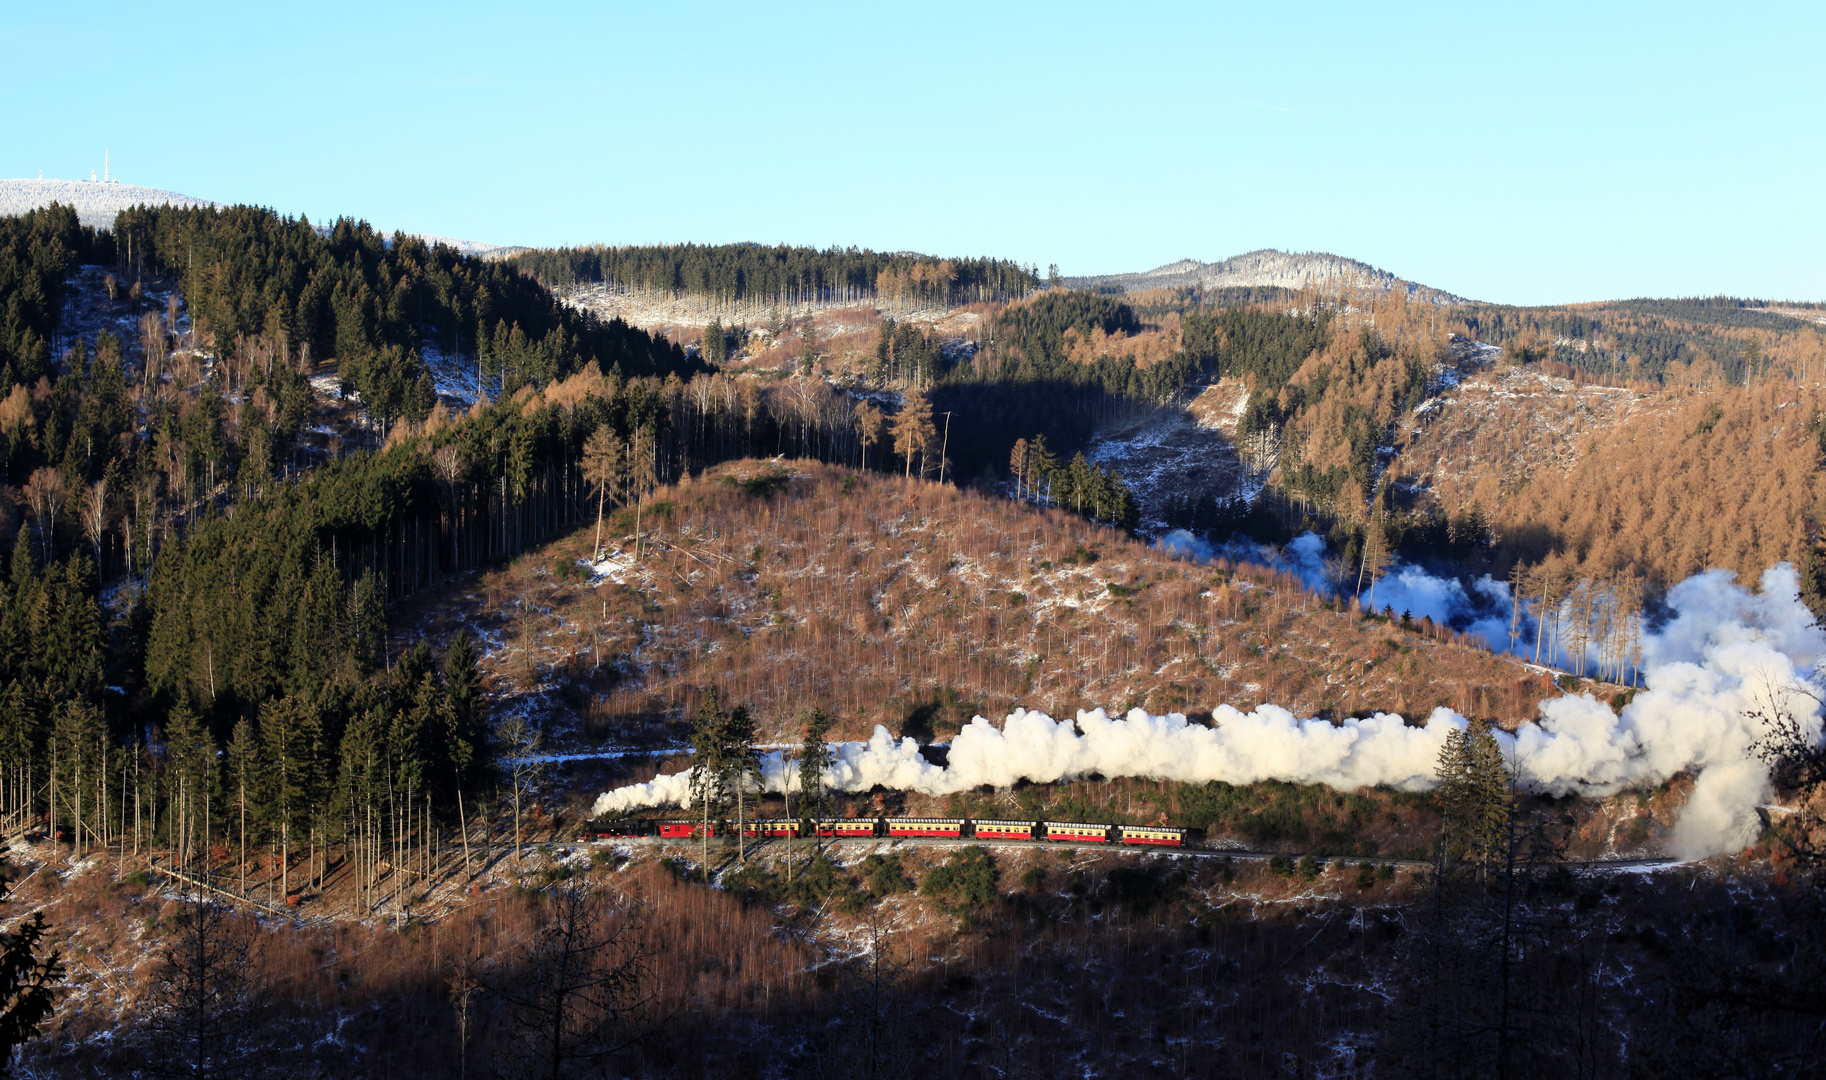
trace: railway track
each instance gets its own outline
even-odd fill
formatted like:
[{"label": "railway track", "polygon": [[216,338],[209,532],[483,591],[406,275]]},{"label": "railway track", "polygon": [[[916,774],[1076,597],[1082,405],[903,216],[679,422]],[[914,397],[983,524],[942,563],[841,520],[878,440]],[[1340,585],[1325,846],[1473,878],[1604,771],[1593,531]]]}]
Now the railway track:
[{"label": "railway track", "polygon": [[[1279,856],[1297,860],[1307,853],[1201,846],[1158,847],[1104,842],[915,837],[822,837],[815,840],[821,847],[878,847],[882,849],[905,847],[952,848],[975,846],[998,850],[1070,850],[1115,851],[1170,857],[1227,858],[1265,862]],[[675,846],[687,852],[696,851],[701,841],[647,836],[632,836],[601,839],[551,841],[535,846],[545,849],[562,847],[607,848],[622,846],[657,847]],[[1663,857],[1651,858],[1569,861],[1563,865],[1573,869],[1606,872],[1646,872],[1681,865],[1681,860]],[[1344,863],[1354,865],[1363,862],[1406,868],[1427,868],[1433,865],[1429,860],[1395,859],[1366,856],[1312,854],[1322,863]],[[783,850],[783,838],[750,838],[748,850]],[[720,855],[727,840],[719,836],[712,841]],[[815,842],[808,838],[800,838],[795,842],[801,845]]]}]

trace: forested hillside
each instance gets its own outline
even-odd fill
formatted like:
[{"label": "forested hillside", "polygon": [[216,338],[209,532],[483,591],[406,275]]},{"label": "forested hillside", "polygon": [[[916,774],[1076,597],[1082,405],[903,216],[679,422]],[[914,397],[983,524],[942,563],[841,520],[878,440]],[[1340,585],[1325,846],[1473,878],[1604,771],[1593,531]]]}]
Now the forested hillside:
[{"label": "forested hillside", "polygon": [[942,306],[1017,299],[1039,287],[1037,271],[1008,260],[989,258],[943,258],[907,253],[881,253],[852,247],[824,249],[747,243],[722,245],[600,246],[536,250],[515,256],[512,263],[548,286],[561,288],[587,281],[619,288],[679,295],[694,293],[730,306],[742,302],[778,305],[908,300]]},{"label": "forested hillside", "polygon": [[[616,463],[590,472],[620,499],[666,481],[703,455],[752,451],[711,445],[701,427],[674,430],[689,363],[677,348],[619,324],[594,324],[514,272],[345,221],[327,232],[250,208],[130,211],[112,234],[80,228],[67,208],[0,220],[7,388],[0,400],[0,507],[10,548],[0,588],[0,797],[7,819],[72,827],[78,847],[120,836],[127,795],[154,808],[134,838],[174,844],[227,819],[217,753],[238,762],[238,798],[259,842],[320,845],[352,828],[353,785],[397,810],[429,797],[431,814],[460,813],[455,793],[478,778],[489,740],[471,677],[475,651],[454,645],[443,662],[387,643],[385,605],[415,589],[502,558],[571,524],[590,506],[580,465],[586,438],[617,442]],[[427,400],[416,352],[447,333],[454,350],[475,335],[485,384],[509,398],[454,418]],[[109,265],[107,317],[137,326],[135,348],[104,329],[89,339],[57,334],[65,275],[82,258]],[[327,456],[300,451],[307,423],[339,414],[307,382],[323,362],[356,386],[362,420],[386,448],[352,436]],[[180,287],[163,310],[142,300],[141,284],[175,279]],[[743,432],[751,441],[782,426],[754,409]],[[423,829],[409,815],[387,834]]]},{"label": "forested hillside", "polygon": [[430,385],[419,354],[426,346],[475,357],[482,391],[496,397],[563,377],[593,360],[601,370],[629,377],[691,370],[679,350],[616,322],[604,324],[555,302],[547,292],[506,265],[474,258],[400,234],[387,237],[361,223],[341,218],[327,230],[250,207],[177,209],[164,207],[125,211],[116,224],[117,247],[124,252],[129,270],[177,277],[194,321],[224,349],[254,334],[285,343],[306,361],[335,359],[344,378],[385,421],[400,416],[421,421],[431,405]]},{"label": "forested hillside", "polygon": [[113,260],[112,236],[80,225],[73,209],[55,206],[17,216],[0,217],[0,383],[7,387],[34,383],[51,370],[52,346],[68,272],[78,262]]},{"label": "forested hillside", "polygon": [[1587,375],[1659,385],[1698,387],[1745,384],[1773,374],[1808,383],[1826,377],[1826,332],[1819,323],[1823,310],[1816,305],[1775,303],[1729,297],[1675,299],[1640,299],[1538,308],[1472,304],[1458,312],[1470,336],[1499,345],[1526,360],[1551,361]]},{"label": "forested hillside", "polygon": [[[1428,620],[1322,593],[1263,565],[1188,562],[1129,533],[1139,514],[1123,478],[1081,454],[1098,423],[1184,402],[1216,379],[1234,393],[1236,439],[1270,494],[1255,508],[1186,508],[1273,539],[1315,525],[1362,567],[1401,552],[1502,571],[1557,598],[1631,570],[1672,573],[1816,543],[1821,404],[1774,372],[1742,367],[1742,386],[1600,388],[1553,376],[1519,344],[1495,379],[1446,306],[1383,296],[1239,296],[1131,303],[987,276],[964,339],[919,318],[863,318],[842,330],[859,366],[836,377],[817,320],[715,328],[694,355],[666,338],[569,310],[523,272],[343,221],[325,230],[256,210],[142,210],[97,233],[58,209],[0,222],[0,465],[0,828],[14,845],[0,867],[66,955],[53,1022],[25,1060],[36,1071],[183,1071],[179,1048],[312,1076],[580,1069],[598,1053],[632,1075],[1197,1075],[1481,1075],[1526,1057],[1541,1074],[1659,1073],[1705,1059],[1726,1030],[1737,1069],[1810,1052],[1821,920],[1757,869],[1799,867],[1791,833],[1753,833],[1721,882],[1707,870],[1597,877],[1566,859],[1661,852],[1698,783],[1688,772],[1573,797],[1516,793],[1494,733],[1538,718],[1543,697],[1608,721],[1630,708],[1634,687],[1528,669]],[[1181,711],[1204,736],[1254,723],[1334,757],[1367,734],[1360,715],[1397,743],[1450,726],[1441,754],[1396,784],[1159,779],[1144,766],[997,786],[819,788],[753,794],[765,815],[908,813],[1192,826],[1212,843],[1163,860],[1113,846],[736,843],[579,842],[605,782],[754,775],[765,739],[807,750],[880,724],[960,759],[960,726],[1019,705]],[[771,280],[779,298],[903,286],[932,303],[965,301],[932,261],[888,262],[872,281]],[[477,405],[455,410],[428,385],[425,358],[474,367]],[[1572,449],[1516,428],[1517,377],[1535,381],[1541,422]],[[1715,977],[1754,997],[1798,1003],[1717,1015]],[[105,303],[69,292],[69,271],[104,277]],[[1577,1005],[1503,1013],[1508,993]],[[1476,1035],[1445,1038],[1429,1023],[1446,1011]],[[1214,1031],[1227,1040],[1222,1061],[1189,1052]],[[1287,705],[1244,723],[1222,705]],[[1592,674],[1624,676],[1620,646]],[[1423,725],[1435,704],[1470,715]]]}]

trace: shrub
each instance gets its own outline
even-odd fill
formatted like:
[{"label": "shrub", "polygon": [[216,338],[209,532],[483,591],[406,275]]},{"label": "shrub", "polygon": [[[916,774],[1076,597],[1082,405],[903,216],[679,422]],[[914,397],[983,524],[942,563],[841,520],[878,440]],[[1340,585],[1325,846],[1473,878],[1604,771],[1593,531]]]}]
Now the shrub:
[{"label": "shrub", "polygon": [[1302,857],[1298,864],[1298,872],[1301,878],[1308,881],[1315,880],[1319,873],[1319,865],[1314,855],[1308,854]]},{"label": "shrub", "polygon": [[863,864],[867,877],[867,889],[877,897],[884,897],[913,890],[915,883],[905,874],[899,854],[886,856],[871,854],[865,858]]},{"label": "shrub", "polygon": [[1285,855],[1276,854],[1269,861],[1269,868],[1274,874],[1284,877],[1290,876],[1293,872],[1293,862]]},{"label": "shrub", "polygon": [[973,845],[964,848],[949,857],[944,864],[927,873],[919,894],[934,899],[942,907],[955,913],[986,908],[995,898],[995,870],[987,852],[980,846]]},{"label": "shrub", "polygon": [[1179,882],[1174,874],[1163,876],[1157,868],[1149,863],[1134,867],[1118,866],[1110,870],[1107,877],[1111,900],[1136,914],[1144,914],[1157,906],[1169,903],[1176,895]]},{"label": "shrub", "polygon": [[854,892],[854,883],[827,855],[820,853],[796,875],[790,892],[794,898],[806,903],[841,893]]}]

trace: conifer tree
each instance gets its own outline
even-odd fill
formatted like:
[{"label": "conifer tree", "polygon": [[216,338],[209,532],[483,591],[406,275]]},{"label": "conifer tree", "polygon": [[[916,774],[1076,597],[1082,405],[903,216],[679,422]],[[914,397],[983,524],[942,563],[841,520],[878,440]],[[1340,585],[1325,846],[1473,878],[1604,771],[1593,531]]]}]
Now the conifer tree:
[{"label": "conifer tree", "polygon": [[804,722],[799,774],[800,801],[803,815],[814,820],[826,809],[828,798],[825,786],[831,760],[830,748],[827,739],[833,719],[822,711],[814,709]]},{"label": "conifer tree", "polygon": [[728,716],[722,711],[716,691],[712,688],[705,692],[692,716],[691,740],[694,750],[694,761],[689,788],[692,799],[698,803],[702,812],[701,856],[706,883],[710,880],[708,842],[713,813],[720,813],[726,802]]},{"label": "conifer tree", "polygon": [[276,826],[281,874],[281,897],[289,896],[289,869],[291,848],[297,824],[310,819],[315,793],[316,751],[320,725],[315,709],[302,699],[289,697],[266,702],[261,708],[258,729],[261,762],[265,776],[264,804],[267,818]]},{"label": "conifer tree", "polygon": [[105,816],[96,806],[95,781],[98,770],[104,770],[107,742],[105,722],[99,710],[83,699],[66,700],[55,706],[52,721],[53,759],[56,763],[51,780],[53,785],[61,788],[61,797],[54,791],[53,798],[72,824],[73,852],[79,857],[88,848],[84,838],[98,839],[101,834],[89,818],[101,822]]},{"label": "conifer tree", "polygon": [[1441,810],[1441,865],[1473,864],[1481,874],[1506,857],[1513,800],[1512,778],[1489,720],[1477,717],[1464,728],[1451,730],[1442,748],[1435,776],[1438,780],[1436,794]]},{"label": "conifer tree", "polygon": [[481,762],[485,741],[481,724],[483,712],[483,693],[480,673],[477,667],[478,653],[474,637],[462,626],[453,637],[444,660],[444,690],[449,699],[451,728],[446,740],[450,762],[459,785]]},{"label": "conifer tree", "polygon": [[726,360],[726,343],[724,329],[719,318],[713,318],[704,331],[702,350],[702,358],[709,364],[720,364]]},{"label": "conifer tree", "polygon": [[1052,478],[1054,473],[1058,471],[1059,462],[1057,457],[1047,446],[1044,433],[1036,435],[1029,445],[1027,461],[1027,469],[1029,496],[1031,497],[1036,485],[1042,482],[1046,485],[1040,501],[1049,506],[1052,501]]},{"label": "conifer tree", "polygon": [[1386,573],[1393,559],[1388,547],[1385,530],[1380,514],[1366,522],[1364,544],[1356,593],[1363,595],[1365,581],[1369,582],[1366,610],[1374,610],[1374,589],[1376,584]]},{"label": "conifer tree", "polygon": [[245,718],[237,719],[226,753],[227,781],[232,790],[231,812],[235,815],[239,842],[240,883],[239,890],[244,897],[247,893],[247,839],[249,820],[250,801],[257,789],[258,767],[256,738],[253,728]]},{"label": "conifer tree", "polygon": [[[48,928],[42,912],[36,912],[10,933],[0,932],[0,1078],[9,1074],[15,1050],[38,1031],[39,1027],[52,1013],[58,988],[64,973],[59,951],[54,949],[41,958],[38,951]],[[9,885],[0,879],[0,904],[6,900]]]},{"label": "conifer tree", "polygon": [[179,862],[188,864],[200,840],[206,845],[206,836],[195,836],[200,820],[206,832],[207,822],[202,820],[204,806],[211,799],[216,779],[215,743],[196,713],[183,701],[169,712],[166,726],[168,794],[173,801],[174,812],[169,816],[170,828],[169,844],[177,854]]},{"label": "conifer tree", "polygon": [[1011,475],[1016,485],[1016,500],[1023,498],[1025,485],[1027,480],[1030,458],[1028,441],[1024,438],[1019,438],[1015,443],[1011,451],[1009,464]]}]

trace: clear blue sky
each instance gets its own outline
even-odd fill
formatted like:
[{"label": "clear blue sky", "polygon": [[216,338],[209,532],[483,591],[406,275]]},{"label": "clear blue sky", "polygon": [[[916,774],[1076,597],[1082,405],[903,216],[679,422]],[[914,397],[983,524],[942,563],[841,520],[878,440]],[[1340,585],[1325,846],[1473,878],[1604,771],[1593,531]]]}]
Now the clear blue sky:
[{"label": "clear blue sky", "polygon": [[501,243],[783,241],[1010,257],[1075,274],[1142,269],[1183,257],[1214,259],[1261,247],[1338,252],[1469,297],[1523,303],[1716,293],[1826,300],[1826,5],[1513,4],[1390,5],[754,4],[278,5],[56,4],[4,2],[0,176],[86,177],[107,148],[126,181],[317,216],[355,214],[382,226]]}]

